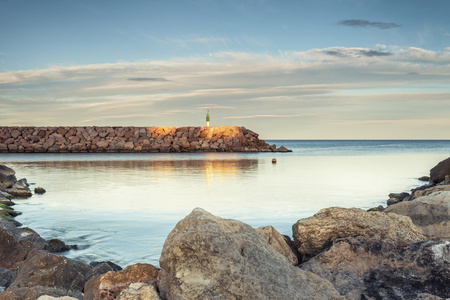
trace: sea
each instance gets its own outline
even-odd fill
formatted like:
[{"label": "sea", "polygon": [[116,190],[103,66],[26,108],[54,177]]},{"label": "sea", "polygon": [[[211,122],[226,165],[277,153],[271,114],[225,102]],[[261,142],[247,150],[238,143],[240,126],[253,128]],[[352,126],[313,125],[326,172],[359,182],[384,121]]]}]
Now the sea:
[{"label": "sea", "polygon": [[23,214],[15,218],[25,226],[33,229],[46,239],[58,238],[70,245],[77,245],[78,249],[61,253],[68,257],[88,263],[95,261],[111,261],[123,267],[136,263],[148,263],[158,266],[160,254],[167,236],[177,223],[195,208],[199,207],[219,217],[237,219],[254,227],[272,225],[282,234],[292,236],[292,226],[300,219],[310,217],[321,209],[329,207],[354,207],[366,209],[380,205],[386,206],[389,193],[408,191],[423,184],[418,178],[429,174],[429,169],[450,156],[450,140],[267,140],[266,142],[291,149],[291,153],[128,153],[0,154],[0,163],[15,169],[17,178],[26,178],[33,189],[38,186],[46,189],[47,193],[16,201],[15,209]]}]

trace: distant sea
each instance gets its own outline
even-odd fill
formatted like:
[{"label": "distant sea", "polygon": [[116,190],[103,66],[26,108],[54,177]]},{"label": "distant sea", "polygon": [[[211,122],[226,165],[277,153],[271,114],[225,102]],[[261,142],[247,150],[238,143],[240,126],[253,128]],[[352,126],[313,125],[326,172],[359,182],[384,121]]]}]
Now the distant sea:
[{"label": "distant sea", "polygon": [[[137,262],[144,262],[157,265],[164,241],[175,225],[195,208],[200,207],[219,217],[238,219],[254,227],[273,225],[279,232],[292,236],[292,225],[299,219],[309,217],[321,209],[332,206],[367,208],[385,204],[390,192],[403,192],[424,184],[416,179],[429,174],[429,170],[439,162],[450,156],[450,141],[425,140],[267,140],[269,144],[283,145],[294,151],[290,153],[201,153],[151,154],[0,154],[0,163],[13,167],[18,178],[27,178],[29,182],[46,189],[47,193],[24,200],[17,200],[16,210],[24,212],[15,219],[34,229],[45,239],[58,238],[69,244],[78,244],[79,250],[66,251],[66,256],[87,262],[110,260],[124,267]],[[271,163],[273,158],[277,160],[276,164]]]}]

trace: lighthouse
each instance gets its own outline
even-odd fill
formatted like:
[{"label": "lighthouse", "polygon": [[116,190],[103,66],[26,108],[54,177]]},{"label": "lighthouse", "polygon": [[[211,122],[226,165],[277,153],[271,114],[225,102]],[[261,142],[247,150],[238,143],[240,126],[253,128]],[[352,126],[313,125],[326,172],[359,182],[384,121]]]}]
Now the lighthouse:
[{"label": "lighthouse", "polygon": [[210,127],[210,120],[209,109],[207,110],[206,121],[206,127]]}]

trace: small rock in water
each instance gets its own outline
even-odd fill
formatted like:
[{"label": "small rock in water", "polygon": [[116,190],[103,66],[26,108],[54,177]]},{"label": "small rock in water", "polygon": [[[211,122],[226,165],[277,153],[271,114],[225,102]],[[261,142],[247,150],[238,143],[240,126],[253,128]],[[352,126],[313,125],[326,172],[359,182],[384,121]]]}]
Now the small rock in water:
[{"label": "small rock in water", "polygon": [[384,207],[381,205],[379,205],[379,206],[371,208],[367,210],[368,212],[375,211],[380,211],[380,212],[384,210]]},{"label": "small rock in water", "polygon": [[276,164],[277,162],[276,158],[273,158],[272,161],[273,164]]},{"label": "small rock in water", "polygon": [[430,178],[429,176],[423,176],[417,179],[421,181],[429,182]]},{"label": "small rock in water", "polygon": [[35,194],[44,194],[46,191],[44,188],[40,187],[36,187],[34,190]]}]

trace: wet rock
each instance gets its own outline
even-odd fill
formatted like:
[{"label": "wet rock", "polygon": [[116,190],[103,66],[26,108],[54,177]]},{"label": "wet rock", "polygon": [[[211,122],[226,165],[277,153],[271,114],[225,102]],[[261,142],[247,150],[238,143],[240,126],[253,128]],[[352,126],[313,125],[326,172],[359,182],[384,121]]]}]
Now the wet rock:
[{"label": "wet rock", "polygon": [[162,298],[160,298],[158,293],[153,285],[150,285],[142,283],[132,283],[128,288],[122,291],[116,299],[117,300],[159,300]]},{"label": "wet rock", "polygon": [[[19,271],[16,277],[10,286],[4,293],[12,297],[27,295],[27,298],[19,298],[22,299],[36,299],[40,296],[44,295],[59,296],[69,296],[81,299],[85,275],[91,267],[80,262],[69,259],[62,256],[52,254],[42,250],[33,249],[28,255],[24,261],[19,263]],[[28,298],[31,293],[36,298]]]},{"label": "wet rock", "polygon": [[391,193],[389,194],[389,198],[397,199],[399,201],[397,202],[404,201],[404,199],[410,196],[410,194],[405,192],[401,192],[403,193]]},{"label": "wet rock", "polygon": [[35,194],[42,194],[46,193],[46,190],[44,188],[40,187],[36,187],[34,190]]},{"label": "wet rock", "polygon": [[85,284],[84,291],[85,292],[84,297],[85,300],[98,299],[115,299],[123,290],[128,288],[133,283],[144,283],[156,287],[156,282],[159,270],[159,269],[149,264],[141,264],[140,263],[129,266],[122,271],[118,272],[111,271],[99,276],[93,277]]},{"label": "wet rock", "polygon": [[16,197],[23,198],[27,198],[32,196],[32,193],[28,186],[24,186],[24,185],[19,183],[15,183],[12,187],[7,190],[8,193]]},{"label": "wet rock", "polygon": [[436,184],[441,182],[445,180],[445,176],[450,174],[450,158],[448,158],[440,162],[434,167],[430,170],[430,181]]},{"label": "wet rock", "polygon": [[44,249],[46,250],[53,253],[68,251],[72,249],[77,249],[79,248],[75,245],[67,245],[62,241],[58,239],[52,239],[48,241],[48,246]]},{"label": "wet rock", "polygon": [[15,176],[15,171],[12,169],[4,165],[0,165],[0,174],[2,174],[7,177],[10,176]]},{"label": "wet rock", "polygon": [[[311,259],[300,267],[304,269],[310,271],[330,281],[338,291],[348,299],[421,299],[425,295],[446,298],[450,297],[450,242],[440,242],[425,241],[408,244],[395,242],[389,239],[365,238],[361,237],[355,238],[354,237],[335,240],[331,248]],[[431,299],[441,299],[439,298],[427,298]]]},{"label": "wet rock", "polygon": [[161,270],[158,277],[158,285],[162,299],[341,299],[339,295],[329,282],[311,273],[303,271],[293,266],[279,253],[272,247],[250,226],[235,220],[229,220],[216,217],[201,209],[197,208],[177,224],[168,237],[164,245],[160,260]]},{"label": "wet rock", "polygon": [[35,248],[42,249],[47,246],[47,242],[36,233],[23,229],[18,228],[11,223],[1,218],[0,219],[0,267],[5,267],[9,269],[16,269],[19,262],[23,261],[31,250]]},{"label": "wet rock", "polygon": [[298,265],[299,261],[297,256],[294,252],[290,247],[286,241],[286,238],[282,235],[272,226],[266,226],[262,227],[256,228],[256,232],[261,235],[266,242],[270,245],[278,252],[287,258],[288,261],[293,265]]},{"label": "wet rock", "polygon": [[366,211],[370,212],[375,211],[380,211],[380,212],[384,211],[385,208],[381,205],[379,205],[379,206],[371,208]]},{"label": "wet rock", "polygon": [[0,267],[0,293],[4,292],[6,288],[8,288],[15,274],[15,272],[6,268],[2,267]]},{"label": "wet rock", "polygon": [[10,176],[6,176],[6,175],[0,173],[0,183],[6,187],[7,188],[12,188],[15,183],[16,183],[16,179]]},{"label": "wet rock", "polygon": [[397,198],[389,198],[386,203],[388,206],[395,204],[401,201],[402,200],[400,200]]},{"label": "wet rock", "polygon": [[360,236],[381,238],[384,239],[388,238],[398,242],[403,242],[405,243],[425,240],[425,236],[422,234],[421,230],[414,225],[409,217],[402,216],[395,214],[387,214],[383,212],[367,212],[361,209],[353,208],[348,209],[346,208],[333,207],[321,210],[313,216],[309,218],[299,220],[293,227],[293,236],[295,244],[305,260],[318,254],[331,245],[334,240],[339,238]]},{"label": "wet rock", "polygon": [[430,239],[446,239],[450,238],[450,186],[437,186],[429,191],[423,191],[424,196],[418,197],[411,201],[403,202],[390,206],[384,211],[386,212],[395,213],[401,215],[407,216],[411,218],[412,222],[420,228],[425,236]]},{"label": "wet rock", "polygon": [[428,176],[423,176],[419,178],[418,179],[418,180],[428,182],[430,181],[430,177]]}]

